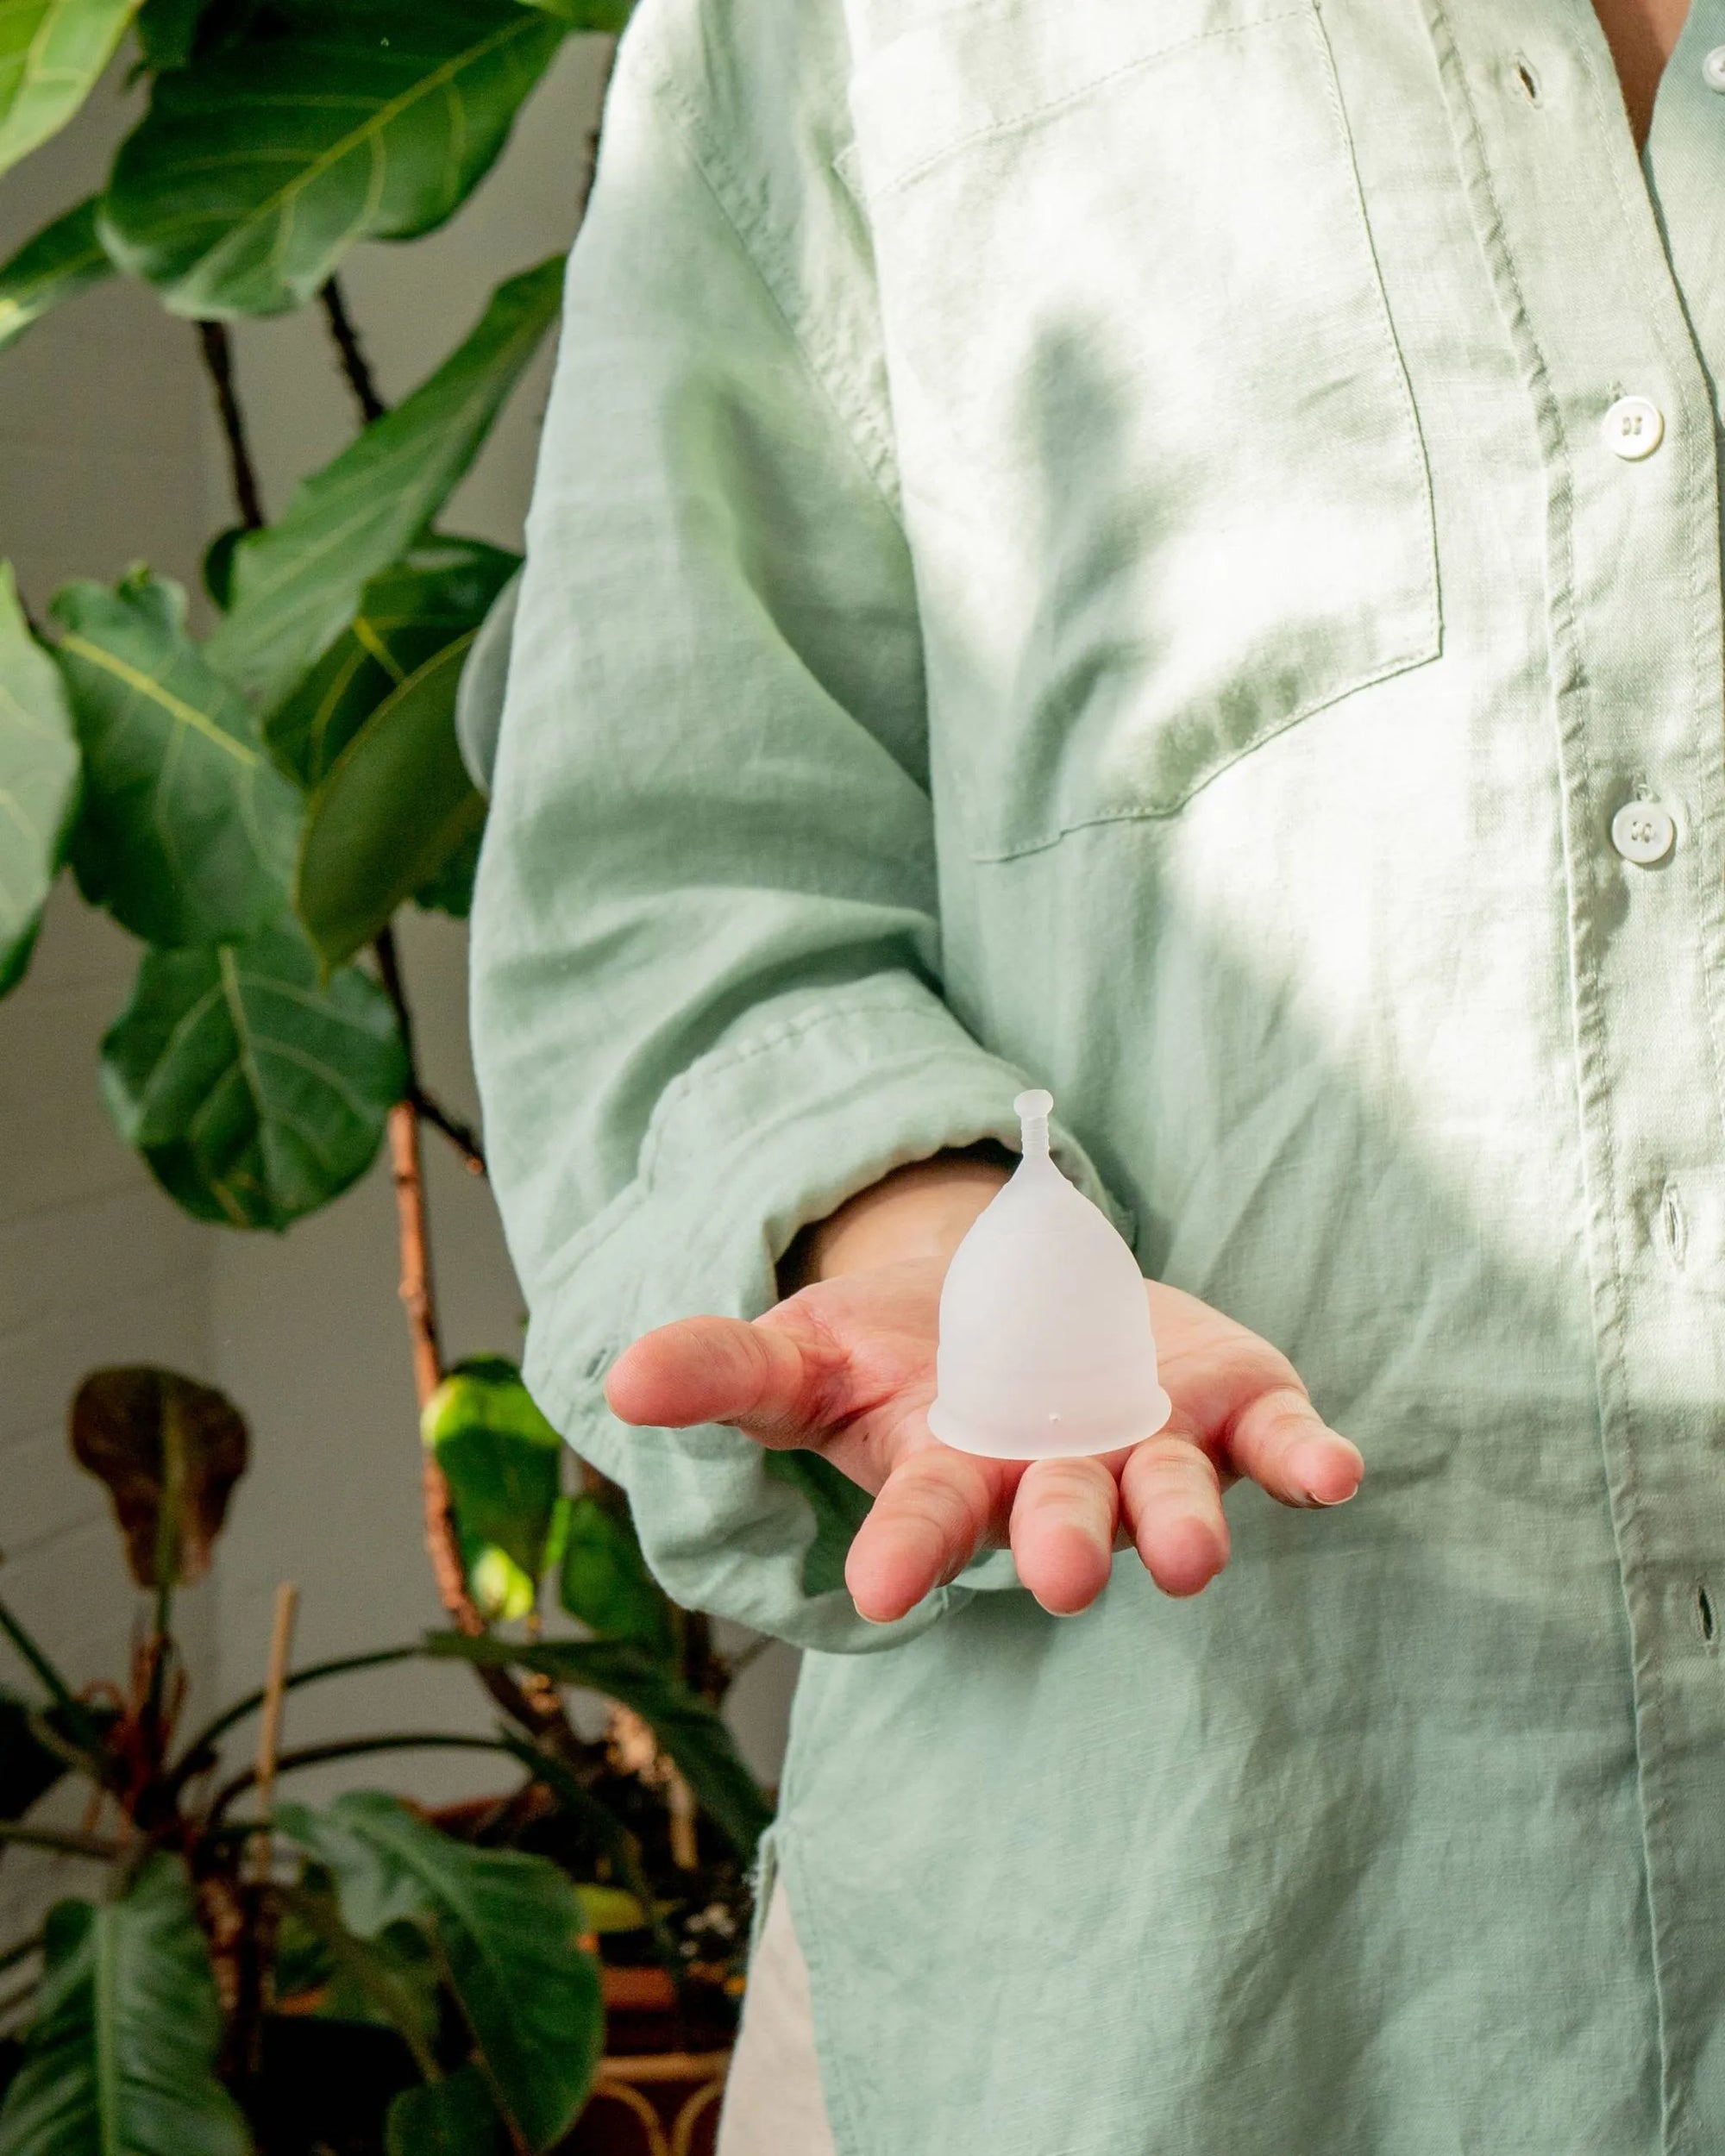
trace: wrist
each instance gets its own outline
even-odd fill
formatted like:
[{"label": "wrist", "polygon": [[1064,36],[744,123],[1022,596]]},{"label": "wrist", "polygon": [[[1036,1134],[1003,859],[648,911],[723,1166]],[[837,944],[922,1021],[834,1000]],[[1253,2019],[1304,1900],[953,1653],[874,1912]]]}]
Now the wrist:
[{"label": "wrist", "polygon": [[819,1280],[913,1259],[949,1257],[1016,1167],[1016,1157],[991,1141],[975,1148],[946,1153],[898,1169],[802,1231],[780,1265],[780,1285],[785,1294]]}]

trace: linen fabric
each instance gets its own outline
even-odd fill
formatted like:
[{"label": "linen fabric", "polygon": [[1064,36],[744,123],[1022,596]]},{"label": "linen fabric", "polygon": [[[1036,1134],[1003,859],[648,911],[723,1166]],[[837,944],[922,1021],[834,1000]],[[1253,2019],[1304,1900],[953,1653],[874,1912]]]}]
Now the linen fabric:
[{"label": "linen fabric", "polygon": [[[577,1450],[627,1484],[653,1566],[674,1595],[807,1647],[770,1858],[806,1958],[826,2109],[841,2156],[1717,2156],[1725,2132],[1725,861],[1718,375],[1725,357],[1725,100],[1707,80],[1725,0],[1696,0],[1638,159],[1603,34],[1581,0],[645,0],[622,42],[546,430],[474,918],[474,1022],[494,1175],[530,1311],[528,1381]],[[1047,1617],[995,1551],[894,1626],[864,1625],[843,1592],[844,1492],[728,1429],[626,1432],[604,1408],[605,1367],[643,1329],[698,1310],[759,1313],[795,1231],[903,1161],[1015,1130],[1010,1100],[1029,1081],[1054,1092],[1061,1164],[1125,1226],[1142,1264],[1274,1340],[1368,1463],[1362,1494],[1338,1513],[1298,1513],[1235,1492],[1231,1569],[1195,1601],[1165,1600],[1128,1555],[1090,1613]],[[1620,853],[1613,818],[1640,799],[1672,819],[1662,860]],[[1634,459],[1604,416],[1625,395],[1656,408],[1659,447]]]}]

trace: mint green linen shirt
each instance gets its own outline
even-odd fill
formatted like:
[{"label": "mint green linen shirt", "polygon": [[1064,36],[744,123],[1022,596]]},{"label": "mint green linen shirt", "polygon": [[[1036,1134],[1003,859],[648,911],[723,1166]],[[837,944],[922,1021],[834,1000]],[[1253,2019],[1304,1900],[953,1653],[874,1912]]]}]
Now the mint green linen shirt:
[{"label": "mint green linen shirt", "polygon": [[[772,1849],[808,1958],[826,2103],[841,2156],[1709,2156],[1725,2141],[1725,765],[1716,376],[1725,360],[1725,0],[1696,0],[1638,160],[1604,41],[1586,0],[647,0],[623,42],[548,422],[475,917],[474,1027],[497,1183],[530,1308],[530,1382],[576,1448],[628,1484],[655,1567],[675,1594],[807,1646]],[[1238,1490],[1229,1571],[1194,1602],[1163,1599],[1130,1556],[1088,1614],[1045,1616],[997,1552],[893,1627],[864,1626],[841,1588],[844,1515],[825,1483],[724,1430],[625,1432],[604,1409],[602,1371],[640,1330],[694,1311],[761,1312],[795,1230],[900,1162],[1013,1128],[1010,1099],[1030,1079],[1055,1092],[1064,1162],[1127,1227],[1144,1269],[1211,1300],[1285,1349],[1369,1471],[1345,1511],[1295,1514]]]}]

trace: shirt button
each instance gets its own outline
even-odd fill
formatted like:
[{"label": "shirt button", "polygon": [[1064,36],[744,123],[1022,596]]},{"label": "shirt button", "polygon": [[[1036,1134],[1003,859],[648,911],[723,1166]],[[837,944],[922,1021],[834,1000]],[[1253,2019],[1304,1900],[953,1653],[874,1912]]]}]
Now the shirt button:
[{"label": "shirt button", "polygon": [[1665,860],[1673,849],[1676,834],[1675,822],[1668,812],[1656,801],[1635,800],[1619,808],[1610,826],[1613,844],[1623,858],[1640,866],[1653,866]]},{"label": "shirt button", "polygon": [[1606,446],[1621,459],[1637,461],[1652,454],[1662,442],[1665,423],[1661,411],[1648,398],[1632,394],[1618,399],[1609,406],[1603,418],[1602,431]]},{"label": "shirt button", "polygon": [[1725,45],[1714,48],[1707,53],[1702,64],[1702,75],[1707,85],[1716,91],[1725,92]]}]

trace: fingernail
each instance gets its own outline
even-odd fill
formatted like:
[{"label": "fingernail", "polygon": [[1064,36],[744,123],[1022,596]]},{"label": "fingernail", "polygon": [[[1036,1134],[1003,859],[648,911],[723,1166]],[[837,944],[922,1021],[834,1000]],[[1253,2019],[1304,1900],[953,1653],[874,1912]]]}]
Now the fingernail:
[{"label": "fingernail", "polygon": [[[1358,1448],[1344,1438],[1333,1434],[1322,1441],[1302,1446],[1289,1463],[1297,1483],[1307,1501],[1316,1507],[1331,1508],[1349,1502],[1358,1492],[1364,1470],[1364,1461]],[[1352,1471],[1352,1486],[1330,1495],[1324,1493],[1336,1490],[1339,1467],[1345,1470],[1349,1463]]]}]

